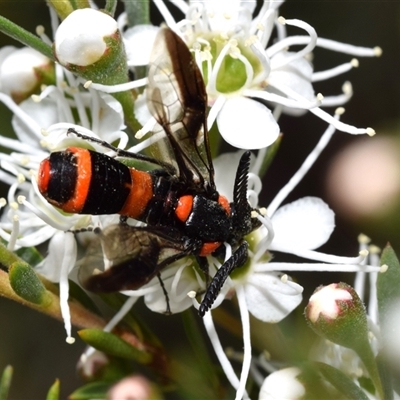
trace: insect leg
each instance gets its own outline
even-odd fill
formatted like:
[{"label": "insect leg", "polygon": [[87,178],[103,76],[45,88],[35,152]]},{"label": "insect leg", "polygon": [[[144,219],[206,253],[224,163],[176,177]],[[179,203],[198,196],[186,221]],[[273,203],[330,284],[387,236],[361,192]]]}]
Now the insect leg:
[{"label": "insect leg", "polygon": [[169,299],[168,293],[165,287],[163,280],[162,280],[160,272],[158,272],[157,275],[157,277],[159,281],[161,287],[164,295],[165,297],[166,302],[167,306],[165,313],[167,315],[171,315],[172,313],[170,308]]},{"label": "insect leg", "polygon": [[98,144],[105,148],[109,149],[115,152],[118,157],[131,158],[138,160],[147,162],[158,165],[167,170],[169,174],[174,175],[176,172],[173,166],[167,163],[139,153],[135,153],[120,149],[103,140],[77,132],[74,128],[69,128],[67,131],[67,135],[71,134],[71,133],[84,140]]},{"label": "insect leg", "polygon": [[247,260],[248,256],[248,242],[243,242],[232,255],[221,267],[216,273],[207,289],[204,297],[200,305],[198,312],[201,317],[203,317],[207,311],[211,308],[221,289],[226,280],[232,271],[236,268],[243,266]]}]

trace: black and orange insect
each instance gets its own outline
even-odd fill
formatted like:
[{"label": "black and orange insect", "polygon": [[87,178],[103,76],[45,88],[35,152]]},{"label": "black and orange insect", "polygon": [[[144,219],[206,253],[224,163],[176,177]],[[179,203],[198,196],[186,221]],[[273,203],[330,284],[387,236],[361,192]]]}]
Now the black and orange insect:
[{"label": "black and orange insect", "polygon": [[[202,316],[211,307],[226,279],[234,268],[242,266],[248,258],[248,245],[244,237],[261,225],[252,215],[252,210],[246,197],[250,159],[249,151],[243,154],[238,167],[231,203],[218,193],[214,180],[214,171],[209,146],[206,120],[207,96],[202,76],[186,44],[171,29],[161,29],[156,39],[148,74],[148,85],[146,91],[147,104],[153,116],[165,134],[165,138],[154,146],[158,156],[152,157],[118,149],[107,143],[70,131],[87,140],[96,142],[115,151],[117,159],[88,149],[72,147],[60,152],[54,152],[40,164],[38,183],[39,189],[48,202],[66,212],[97,215],[118,213],[122,216],[121,223],[107,227],[100,234],[103,252],[110,262],[109,268],[103,272],[88,276],[83,283],[86,288],[94,292],[108,292],[138,289],[159,274],[161,270],[174,261],[189,255],[196,257],[209,282],[198,312]],[[233,251],[210,282],[206,256],[212,254],[224,256],[224,243],[230,244]],[[120,161],[118,157],[134,159],[152,163],[157,169],[145,171],[129,167]],[[142,227],[134,227],[126,223],[126,218],[133,218],[147,224]]]}]

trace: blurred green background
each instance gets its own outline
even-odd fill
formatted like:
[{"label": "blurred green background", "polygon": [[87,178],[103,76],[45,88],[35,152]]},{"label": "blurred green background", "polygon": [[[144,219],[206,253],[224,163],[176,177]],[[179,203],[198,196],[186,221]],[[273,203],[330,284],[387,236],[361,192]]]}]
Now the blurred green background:
[{"label": "blurred green background", "polygon": [[[280,14],[287,18],[296,18],[304,20],[314,27],[320,37],[368,47],[381,46],[384,54],[379,58],[359,58],[360,66],[344,75],[315,85],[315,91],[328,95],[339,94],[344,81],[349,80],[353,84],[354,95],[346,109],[342,120],[360,127],[372,126],[378,135],[385,135],[397,141],[399,137],[400,61],[400,1],[313,1],[289,0],[280,8]],[[73,345],[66,344],[63,326],[59,323],[0,297],[0,371],[8,364],[15,366],[15,377],[10,399],[42,399],[55,378],[60,378],[64,397],[80,384],[74,368],[83,347],[79,340]],[[396,250],[400,251],[400,201],[396,201],[391,210],[382,203],[389,211],[377,219],[370,215],[353,218],[340,209],[340,204],[333,205],[329,194],[333,190],[327,187],[327,176],[332,159],[358,138],[338,132],[315,166],[300,185],[289,197],[288,202],[307,195],[319,196],[329,203],[337,214],[337,227],[329,243],[323,247],[322,251],[344,255],[354,255],[358,252],[357,235],[362,232],[370,236],[375,244],[382,246],[389,240]],[[327,125],[312,114],[299,118],[284,117],[280,122],[281,128],[285,135],[280,151],[264,180],[263,199],[262,205],[267,205],[284,183],[290,178],[313,147]],[[49,34],[49,15],[44,1],[11,1],[0,1],[0,15],[5,16],[33,33],[38,24],[44,25]],[[327,69],[348,60],[352,57],[318,48],[315,52],[314,64],[316,71]],[[305,298],[320,284],[335,281],[330,275],[321,273],[311,275],[299,274],[295,276],[306,288]],[[0,135],[12,135],[10,124],[10,113],[0,103]],[[157,324],[173,327],[176,322],[176,317],[153,316]],[[20,46],[0,33],[0,47],[10,43]],[[6,188],[2,185],[0,197],[6,195]],[[342,190],[339,184],[334,190]]]}]

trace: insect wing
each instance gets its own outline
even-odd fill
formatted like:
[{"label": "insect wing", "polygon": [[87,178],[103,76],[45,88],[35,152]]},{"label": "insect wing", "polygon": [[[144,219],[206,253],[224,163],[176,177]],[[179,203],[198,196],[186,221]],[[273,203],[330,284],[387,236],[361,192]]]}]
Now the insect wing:
[{"label": "insect wing", "polygon": [[[192,181],[203,183],[205,179],[214,189],[214,174],[209,147],[206,120],[207,96],[202,75],[188,48],[179,36],[169,29],[165,28],[160,30],[156,38],[151,58],[148,77],[149,81],[146,91],[147,104],[151,113],[164,130],[168,139],[158,145],[158,150],[161,154],[162,159],[173,164],[179,172],[179,176],[188,183]],[[158,154],[153,154],[156,158]]]},{"label": "insect wing", "polygon": [[[134,227],[118,224],[105,228],[89,248],[86,257],[79,262],[79,280],[86,289],[95,292],[105,293],[126,290],[136,290],[151,280],[164,266],[188,254],[184,243],[177,238],[166,234],[162,229],[150,227]],[[103,270],[98,268],[103,264]]]}]

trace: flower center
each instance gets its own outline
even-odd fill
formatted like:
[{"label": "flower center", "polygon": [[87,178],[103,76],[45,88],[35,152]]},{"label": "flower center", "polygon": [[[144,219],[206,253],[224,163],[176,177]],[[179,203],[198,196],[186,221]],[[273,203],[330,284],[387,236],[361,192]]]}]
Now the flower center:
[{"label": "flower center", "polygon": [[201,67],[204,78],[209,94],[218,94],[216,93],[228,94],[236,92],[250,86],[255,76],[262,71],[262,66],[259,60],[242,38],[229,37],[224,34],[210,34],[207,35],[197,36],[192,46],[191,46],[195,53],[196,60]]}]

